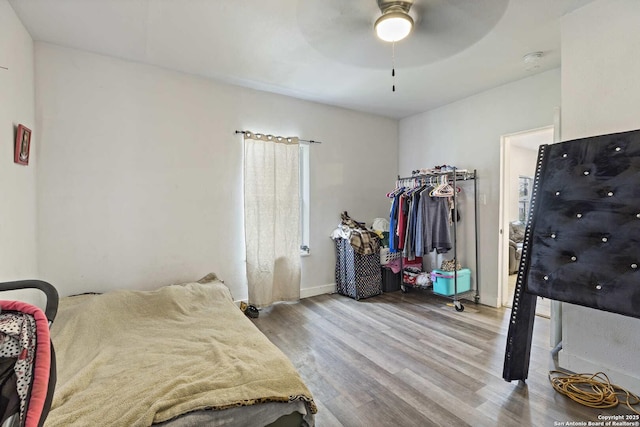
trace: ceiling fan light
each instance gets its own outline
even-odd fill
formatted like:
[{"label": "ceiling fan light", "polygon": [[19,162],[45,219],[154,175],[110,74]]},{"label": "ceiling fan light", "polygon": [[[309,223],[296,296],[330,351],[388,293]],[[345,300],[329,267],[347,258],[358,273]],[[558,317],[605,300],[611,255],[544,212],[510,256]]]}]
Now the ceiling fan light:
[{"label": "ceiling fan light", "polygon": [[412,30],[414,22],[410,15],[400,11],[386,12],[379,18],[375,22],[374,26],[377,36],[382,40],[388,42],[395,42],[404,39]]}]

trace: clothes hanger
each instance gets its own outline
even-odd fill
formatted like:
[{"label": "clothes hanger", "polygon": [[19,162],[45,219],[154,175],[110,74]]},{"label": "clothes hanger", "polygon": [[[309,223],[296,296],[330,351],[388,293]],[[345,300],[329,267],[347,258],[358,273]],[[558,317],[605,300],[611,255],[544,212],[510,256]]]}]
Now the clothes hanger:
[{"label": "clothes hanger", "polygon": [[409,196],[417,192],[423,187],[422,183],[422,179],[418,178],[413,178],[412,183],[412,187],[407,190],[405,194]]},{"label": "clothes hanger", "polygon": [[433,195],[437,197],[448,197],[453,196],[455,191],[453,187],[448,183],[448,179],[447,175],[442,175],[440,185],[436,187],[434,191],[433,190]]},{"label": "clothes hanger", "polygon": [[405,187],[401,185],[402,183],[401,181],[397,181],[396,184],[396,188],[392,191],[386,194],[386,197],[391,198],[393,198],[404,191],[405,191]]}]

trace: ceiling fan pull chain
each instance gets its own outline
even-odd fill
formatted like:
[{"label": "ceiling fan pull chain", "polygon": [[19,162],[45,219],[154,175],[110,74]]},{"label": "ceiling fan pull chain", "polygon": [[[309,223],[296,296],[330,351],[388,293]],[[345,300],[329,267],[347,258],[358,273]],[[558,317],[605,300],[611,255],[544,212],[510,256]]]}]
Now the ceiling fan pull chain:
[{"label": "ceiling fan pull chain", "polygon": [[395,92],[395,42],[396,41],[392,42],[392,92]]},{"label": "ceiling fan pull chain", "polygon": [[392,76],[393,78],[392,91],[395,92],[395,68],[392,68]]}]

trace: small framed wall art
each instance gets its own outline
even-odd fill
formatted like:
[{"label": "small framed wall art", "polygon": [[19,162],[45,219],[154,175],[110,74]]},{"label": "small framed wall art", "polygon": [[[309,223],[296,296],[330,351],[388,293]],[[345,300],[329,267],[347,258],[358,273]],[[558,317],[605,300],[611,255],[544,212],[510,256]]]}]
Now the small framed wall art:
[{"label": "small framed wall art", "polygon": [[17,130],[16,136],[14,158],[14,162],[20,164],[24,165],[28,165],[29,159],[30,148],[31,130],[19,123]]}]

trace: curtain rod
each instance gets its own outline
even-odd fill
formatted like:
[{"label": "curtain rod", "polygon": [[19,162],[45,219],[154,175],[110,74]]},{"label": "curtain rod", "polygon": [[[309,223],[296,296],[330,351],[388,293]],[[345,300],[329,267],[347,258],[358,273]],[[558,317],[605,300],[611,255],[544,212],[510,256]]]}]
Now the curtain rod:
[{"label": "curtain rod", "polygon": [[[320,144],[323,142],[319,141],[311,140],[307,140],[299,138],[298,140],[304,142],[306,142],[312,144]],[[248,131],[241,131],[237,130],[236,129],[235,134],[244,134]]]}]

